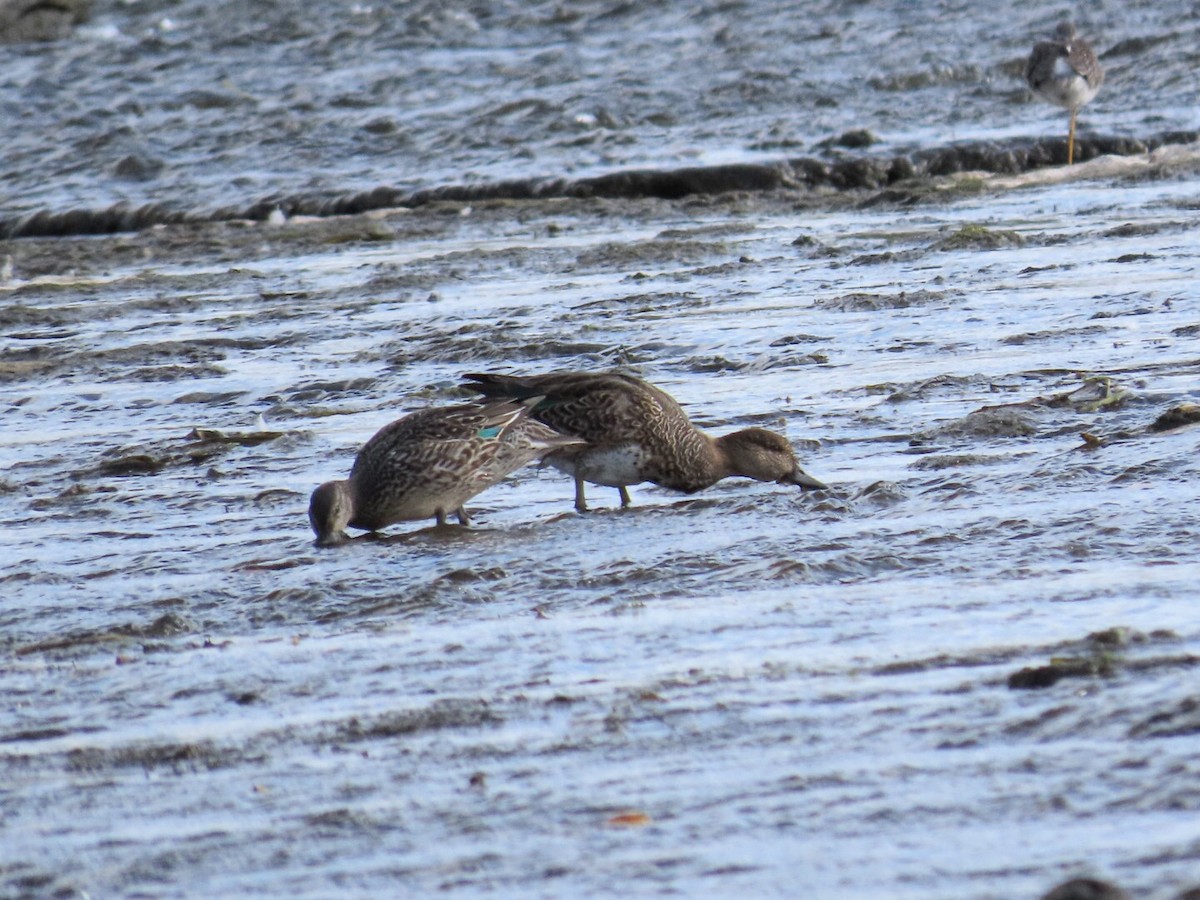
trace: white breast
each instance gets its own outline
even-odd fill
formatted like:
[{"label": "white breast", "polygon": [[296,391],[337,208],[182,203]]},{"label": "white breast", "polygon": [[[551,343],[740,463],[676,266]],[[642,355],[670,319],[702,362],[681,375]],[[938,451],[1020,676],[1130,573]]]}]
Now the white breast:
[{"label": "white breast", "polygon": [[591,483],[614,487],[637,484],[645,480],[643,472],[647,461],[644,453],[638,445],[623,445],[625,446],[587,450],[576,459],[574,474]]}]

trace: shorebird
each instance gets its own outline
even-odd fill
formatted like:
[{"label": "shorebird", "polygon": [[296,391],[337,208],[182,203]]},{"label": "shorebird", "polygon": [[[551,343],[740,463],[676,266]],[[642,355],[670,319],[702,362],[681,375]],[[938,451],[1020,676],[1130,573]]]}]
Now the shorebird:
[{"label": "shorebird", "polygon": [[554,429],[586,440],[586,445],[560,448],[545,456],[545,462],[573,476],[575,483],[575,509],[586,512],[584,482],[618,488],[623,508],[631,503],[627,485],[649,482],[685,493],[694,493],[726,477],[737,476],[819,490],[827,486],[801,470],[791,445],[783,436],[755,426],[714,438],[694,426],[681,406],[666,392],[632,376],[618,374],[554,373],[527,377],[496,374],[467,374],[468,386],[490,397],[518,399],[537,398],[530,415]]},{"label": "shorebird", "polygon": [[1057,24],[1052,40],[1039,42],[1033,48],[1025,68],[1026,81],[1032,90],[1044,100],[1069,110],[1068,165],[1072,164],[1077,111],[1096,95],[1104,79],[1103,69],[1089,44],[1077,35],[1074,25],[1065,20]]},{"label": "shorebird", "polygon": [[384,427],[360,449],[348,479],[325,482],[312,493],[308,516],[320,547],[344,542],[346,526],[374,531],[400,521],[435,518],[438,525],[445,525],[447,513],[454,512],[462,525],[470,524],[464,503],[523,465],[550,452],[582,444],[583,440],[563,435],[529,416],[535,401],[519,402],[505,400],[419,410]]}]

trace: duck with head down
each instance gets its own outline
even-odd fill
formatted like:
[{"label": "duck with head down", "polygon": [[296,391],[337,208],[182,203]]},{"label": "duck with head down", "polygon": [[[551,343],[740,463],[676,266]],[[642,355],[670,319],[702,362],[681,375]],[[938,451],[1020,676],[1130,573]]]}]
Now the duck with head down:
[{"label": "duck with head down", "polygon": [[346,540],[345,527],[374,531],[400,521],[434,518],[440,527],[453,512],[462,524],[470,524],[464,505],[471,498],[529,462],[557,450],[582,444],[581,440],[560,433],[530,417],[533,402],[498,401],[424,409],[393,422],[376,433],[360,450],[347,479],[323,483],[312,494],[308,516],[319,546],[335,545]]},{"label": "duck with head down", "polygon": [[587,440],[584,446],[565,447],[548,454],[544,461],[572,475],[575,481],[575,508],[585,512],[584,482],[619,488],[623,507],[631,504],[627,485],[649,482],[685,493],[693,493],[733,475],[818,490],[827,487],[801,469],[791,444],[782,436],[762,428],[748,428],[715,438],[695,427],[679,404],[666,392],[637,378],[621,374],[555,373],[528,377],[497,374],[472,374],[465,376],[472,387],[487,396],[533,401],[532,416],[554,429]]}]

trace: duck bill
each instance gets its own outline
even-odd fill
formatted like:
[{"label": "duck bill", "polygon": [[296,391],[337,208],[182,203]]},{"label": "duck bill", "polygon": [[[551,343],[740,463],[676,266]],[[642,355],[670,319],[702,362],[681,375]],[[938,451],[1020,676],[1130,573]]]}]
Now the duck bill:
[{"label": "duck bill", "polygon": [[326,548],[335,547],[346,543],[349,539],[348,535],[342,531],[327,532],[318,533],[314,545],[319,548]]},{"label": "duck bill", "polygon": [[824,483],[799,469],[797,469],[785,478],[780,480],[780,484],[790,484],[798,486],[803,490],[828,490],[828,486]]}]

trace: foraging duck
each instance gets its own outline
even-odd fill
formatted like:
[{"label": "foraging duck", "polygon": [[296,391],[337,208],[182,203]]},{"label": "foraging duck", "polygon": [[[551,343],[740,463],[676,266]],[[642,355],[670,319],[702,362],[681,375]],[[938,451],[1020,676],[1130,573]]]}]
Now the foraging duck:
[{"label": "foraging duck", "polygon": [[637,378],[621,374],[555,373],[527,377],[498,374],[469,374],[464,377],[483,395],[533,402],[531,416],[552,428],[587,440],[585,446],[562,447],[547,455],[544,461],[575,477],[575,509],[586,512],[584,481],[618,488],[623,508],[631,503],[626,486],[646,481],[685,493],[694,493],[726,477],[739,476],[814,489],[827,487],[801,469],[791,445],[784,437],[759,427],[748,428],[715,438],[696,428],[680,405],[667,393]]},{"label": "foraging duck", "polygon": [[1026,64],[1025,75],[1029,87],[1042,99],[1069,110],[1068,153],[1068,165],[1072,165],[1077,110],[1095,97],[1104,79],[1104,72],[1094,52],[1087,42],[1078,36],[1074,27],[1069,21],[1058,23],[1052,40],[1036,43]]},{"label": "foraging duck", "polygon": [[529,416],[535,400],[520,402],[502,400],[419,410],[384,427],[360,449],[347,480],[327,481],[312,493],[308,516],[320,547],[344,542],[346,526],[374,531],[397,522],[435,517],[438,526],[445,524],[447,513],[454,512],[463,526],[470,522],[463,503],[532,460],[553,451],[583,444],[581,440],[563,435]]}]

